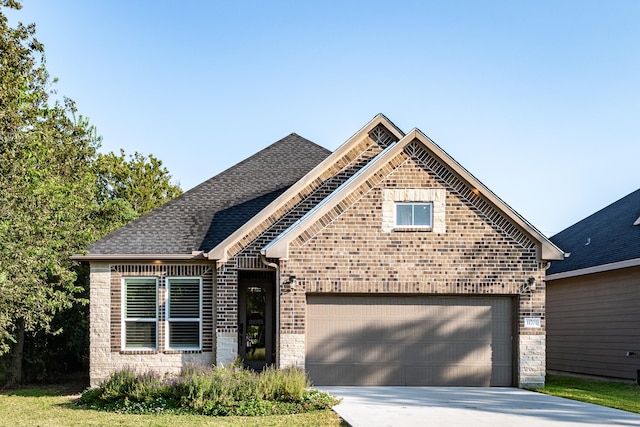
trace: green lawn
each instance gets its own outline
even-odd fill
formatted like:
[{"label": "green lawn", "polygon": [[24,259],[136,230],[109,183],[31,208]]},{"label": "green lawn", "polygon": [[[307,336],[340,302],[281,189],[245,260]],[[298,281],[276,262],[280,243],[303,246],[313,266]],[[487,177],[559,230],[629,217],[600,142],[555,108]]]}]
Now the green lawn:
[{"label": "green lawn", "polygon": [[337,414],[330,410],[296,415],[259,417],[213,417],[189,415],[125,415],[78,408],[73,404],[80,394],[69,394],[70,390],[60,387],[48,387],[44,388],[27,388],[0,392],[0,426],[37,426],[41,427],[56,426],[162,426],[172,427],[203,426],[330,426],[336,427],[345,425]]},{"label": "green lawn", "polygon": [[633,383],[612,382],[563,376],[547,376],[545,388],[535,390],[547,394],[624,410],[631,412],[640,413],[640,387]]}]

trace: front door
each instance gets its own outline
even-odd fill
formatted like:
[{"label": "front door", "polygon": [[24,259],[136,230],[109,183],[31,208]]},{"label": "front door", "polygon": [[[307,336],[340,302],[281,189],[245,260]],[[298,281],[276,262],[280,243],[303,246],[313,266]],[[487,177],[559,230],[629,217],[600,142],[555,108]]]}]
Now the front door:
[{"label": "front door", "polygon": [[239,354],[246,366],[256,370],[260,370],[274,363],[275,357],[274,345],[275,339],[275,295],[274,291],[275,277],[274,272],[259,272],[241,271],[238,278],[239,286],[238,336]]}]

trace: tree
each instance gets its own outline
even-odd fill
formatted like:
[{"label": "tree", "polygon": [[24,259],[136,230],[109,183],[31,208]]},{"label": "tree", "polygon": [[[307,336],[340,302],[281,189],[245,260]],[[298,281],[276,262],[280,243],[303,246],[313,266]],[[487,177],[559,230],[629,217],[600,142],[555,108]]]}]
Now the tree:
[{"label": "tree", "polygon": [[[45,69],[43,45],[35,38],[35,24],[10,27],[7,19],[0,9],[0,356],[9,361],[4,373],[10,383],[22,382],[25,341],[32,350],[32,359],[28,363],[46,363],[48,348],[46,340],[53,336],[71,332],[78,334],[78,321],[86,311],[86,282],[77,281],[77,266],[69,258],[92,242],[181,192],[178,186],[169,183],[170,176],[159,160],[137,154],[127,161],[122,150],[120,156],[98,154],[100,139],[87,119],[78,114],[72,100],[51,101],[53,82]],[[20,9],[20,3],[14,0],[0,0],[0,6]],[[70,318],[74,323],[68,328]]]},{"label": "tree", "polygon": [[[0,340],[0,352],[7,352],[11,347],[13,354],[11,381],[21,382],[21,368],[25,331],[43,330],[51,333],[51,321],[56,313],[72,306],[80,289],[76,284],[69,256],[91,237],[83,225],[90,215],[86,200],[95,200],[95,185],[91,167],[99,141],[92,126],[81,116],[76,115],[75,105],[69,100],[49,102],[51,81],[44,65],[42,45],[35,38],[35,26],[18,24],[16,28],[10,28],[4,15],[0,13]],[[3,5],[15,8],[21,7],[15,1],[5,1]]]},{"label": "tree", "polygon": [[162,166],[162,162],[150,154],[148,157],[137,152],[133,155],[126,156],[121,148],[119,156],[112,152],[105,154],[99,153],[96,163],[96,172],[98,188],[98,200],[101,205],[105,205],[117,200],[128,202],[138,215],[143,215],[166,202],[180,195],[182,191],[178,185],[170,183],[171,177],[166,168]]}]

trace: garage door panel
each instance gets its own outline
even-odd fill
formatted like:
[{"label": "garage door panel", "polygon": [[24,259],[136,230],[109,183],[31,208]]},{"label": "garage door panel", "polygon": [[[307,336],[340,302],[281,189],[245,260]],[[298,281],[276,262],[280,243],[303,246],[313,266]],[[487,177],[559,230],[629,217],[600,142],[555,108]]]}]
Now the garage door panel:
[{"label": "garage door panel", "polygon": [[414,364],[441,364],[453,361],[468,363],[484,362],[491,357],[491,346],[484,343],[475,342],[473,343],[460,343],[455,341],[437,342],[429,342],[426,341],[418,343],[398,343],[397,347],[403,361]]},{"label": "garage door panel", "polygon": [[308,313],[306,367],[311,379],[318,385],[404,385],[509,386],[513,384],[512,363],[512,300],[508,297],[489,297],[475,298],[463,297],[345,296],[309,295],[307,308]]},{"label": "garage door panel", "polygon": [[[399,364],[387,363],[376,363],[365,365],[358,365],[343,363],[329,364],[331,365],[319,364],[312,364],[307,366],[307,372],[314,385],[346,385],[371,386],[383,384],[386,385],[404,385],[406,382],[405,368]],[[321,382],[315,382],[313,378],[322,378]]]},{"label": "garage door panel", "polygon": [[459,364],[444,367],[440,366],[430,366],[408,367],[406,377],[408,386],[419,386],[427,383],[431,386],[467,386],[472,383],[475,386],[482,386],[486,387],[490,386],[491,368],[486,366],[471,366]]},{"label": "garage door panel", "polygon": [[345,363],[346,362],[358,364],[367,363],[391,363],[397,361],[398,353],[386,343],[382,343],[378,340],[374,341],[357,341],[357,347],[352,340],[334,340],[328,345],[322,341],[318,341],[310,340],[307,344],[307,358],[311,360],[320,361],[325,364]]}]

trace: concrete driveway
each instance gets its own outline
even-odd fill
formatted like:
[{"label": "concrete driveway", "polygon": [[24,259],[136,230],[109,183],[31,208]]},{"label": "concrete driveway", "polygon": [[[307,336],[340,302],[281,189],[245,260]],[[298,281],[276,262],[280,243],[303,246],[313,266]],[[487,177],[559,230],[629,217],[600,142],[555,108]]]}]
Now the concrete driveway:
[{"label": "concrete driveway", "polygon": [[515,388],[381,387],[350,387],[328,386],[318,388],[344,400],[333,409],[353,427],[396,426],[498,427],[581,426],[640,426],[640,415],[623,411],[546,395]]}]

